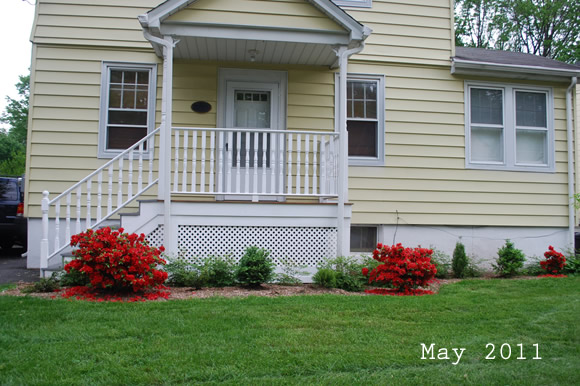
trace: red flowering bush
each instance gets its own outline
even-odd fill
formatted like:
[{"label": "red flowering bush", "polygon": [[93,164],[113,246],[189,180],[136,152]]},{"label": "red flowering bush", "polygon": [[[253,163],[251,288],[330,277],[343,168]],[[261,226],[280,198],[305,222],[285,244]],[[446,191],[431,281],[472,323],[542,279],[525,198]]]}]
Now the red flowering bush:
[{"label": "red flowering bush", "polygon": [[362,274],[368,277],[369,283],[373,283],[392,286],[392,290],[379,289],[365,291],[370,293],[406,295],[424,294],[431,292],[417,288],[426,286],[433,281],[437,271],[435,265],[431,263],[432,250],[423,248],[406,248],[399,244],[388,247],[379,243],[373,253],[373,258],[381,263],[375,268],[370,271],[364,267]]},{"label": "red flowering bush", "polygon": [[556,251],[553,246],[549,246],[549,250],[543,254],[546,260],[540,262],[541,268],[545,270],[549,274],[559,274],[566,264],[566,260],[565,256],[561,253]]},{"label": "red flowering bush", "polygon": [[167,273],[156,268],[167,263],[159,255],[164,251],[163,247],[157,248],[149,246],[144,235],[131,234],[123,233],[123,227],[117,231],[113,231],[108,227],[95,231],[91,229],[71,237],[71,246],[79,246],[73,253],[75,259],[65,265],[65,270],[68,274],[72,269],[83,273],[89,278],[90,286],[96,289],[105,289],[117,292],[138,292],[161,286],[167,280]]}]

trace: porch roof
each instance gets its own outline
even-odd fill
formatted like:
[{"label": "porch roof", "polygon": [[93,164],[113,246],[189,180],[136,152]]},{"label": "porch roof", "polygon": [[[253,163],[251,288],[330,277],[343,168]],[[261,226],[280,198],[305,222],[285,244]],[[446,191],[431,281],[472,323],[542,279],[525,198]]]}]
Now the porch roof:
[{"label": "porch roof", "polygon": [[[324,65],[333,66],[337,65],[336,46],[358,47],[372,31],[361,24],[329,0],[303,0],[312,7],[312,11],[321,14],[320,18],[301,18],[299,12],[293,17],[300,23],[278,23],[268,16],[246,11],[237,13],[236,1],[232,1],[231,13],[236,15],[235,20],[204,19],[208,14],[208,5],[214,0],[168,0],[139,17],[142,28],[150,34],[159,37],[170,36],[179,42],[174,50],[174,58],[202,60],[251,62],[281,64]],[[156,43],[152,43],[157,55],[162,56],[162,46]],[[205,8],[197,9],[195,3],[202,4]]]}]

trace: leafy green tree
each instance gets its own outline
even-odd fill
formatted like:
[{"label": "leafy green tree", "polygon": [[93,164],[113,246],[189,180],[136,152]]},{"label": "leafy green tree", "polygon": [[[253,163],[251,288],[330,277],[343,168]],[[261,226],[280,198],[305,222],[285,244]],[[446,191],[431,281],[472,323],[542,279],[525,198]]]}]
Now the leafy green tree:
[{"label": "leafy green tree", "polygon": [[7,175],[23,175],[25,170],[26,149],[29,103],[29,93],[30,75],[19,76],[19,81],[16,85],[19,96],[18,100],[6,96],[8,104],[5,110],[0,117],[0,121],[9,125],[9,130],[4,130],[0,129],[0,174]]},{"label": "leafy green tree", "polygon": [[566,62],[573,63],[580,61],[580,0],[457,0],[455,11],[456,42],[460,45],[476,47],[499,49],[534,54]]}]

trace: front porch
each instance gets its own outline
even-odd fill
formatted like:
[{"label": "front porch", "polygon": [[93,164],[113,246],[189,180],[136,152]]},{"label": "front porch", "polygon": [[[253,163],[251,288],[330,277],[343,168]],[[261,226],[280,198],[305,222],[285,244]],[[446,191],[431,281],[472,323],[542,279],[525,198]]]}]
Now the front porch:
[{"label": "front porch", "polygon": [[[43,271],[68,247],[71,235],[115,221],[128,232],[145,233],[153,244],[164,245],[169,255],[196,258],[211,254],[220,255],[238,253],[250,244],[271,249],[275,259],[287,258],[314,268],[321,258],[349,254],[350,208],[348,204],[347,167],[348,152],[346,124],[346,75],[349,56],[362,50],[370,30],[354,20],[331,2],[319,0],[309,1],[321,22],[306,29],[292,26],[206,24],[195,20],[195,1],[169,0],[139,18],[145,37],[163,60],[160,126],[54,199],[45,191],[42,203],[42,239],[40,243],[40,266]],[[332,125],[313,129],[293,128],[288,126],[288,68],[304,65],[304,71],[323,72],[334,81],[334,67],[339,69],[339,80],[329,96],[335,113]],[[211,63],[212,60],[231,60],[243,67],[215,65],[217,99],[214,103],[202,102],[216,107],[213,124],[205,125],[190,118],[182,119],[183,106],[174,106],[176,90],[183,78],[177,78],[174,71],[177,63],[185,79],[192,79],[196,63]],[[136,200],[144,198],[137,213],[128,213]],[[276,63],[274,70],[264,65]],[[111,66],[112,71],[123,72],[117,67]]]}]

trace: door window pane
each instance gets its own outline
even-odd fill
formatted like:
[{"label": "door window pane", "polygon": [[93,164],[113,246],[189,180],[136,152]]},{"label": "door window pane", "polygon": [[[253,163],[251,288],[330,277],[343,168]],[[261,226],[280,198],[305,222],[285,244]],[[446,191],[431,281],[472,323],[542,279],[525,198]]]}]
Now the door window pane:
[{"label": "door window pane", "polygon": [[503,128],[484,128],[472,127],[471,132],[471,161],[476,162],[494,162],[503,163]]},{"label": "door window pane", "polygon": [[478,88],[471,88],[471,123],[492,124],[503,125],[503,94],[502,90],[498,90]]},{"label": "door window pane", "polygon": [[547,156],[547,131],[543,130],[517,130],[516,137],[516,162],[524,164],[547,165],[548,161]]},{"label": "door window pane", "polygon": [[541,93],[516,91],[516,125],[520,127],[522,126],[533,127],[540,127],[544,128],[547,127],[547,110],[546,93]]}]

